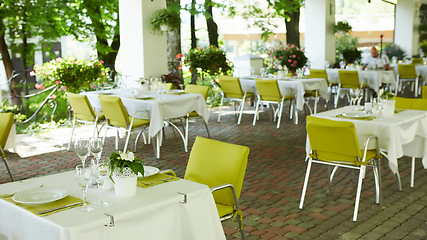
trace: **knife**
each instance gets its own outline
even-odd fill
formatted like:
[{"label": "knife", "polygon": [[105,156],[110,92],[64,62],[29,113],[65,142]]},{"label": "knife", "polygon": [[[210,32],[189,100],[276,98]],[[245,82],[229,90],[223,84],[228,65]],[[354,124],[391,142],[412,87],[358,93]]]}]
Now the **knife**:
[{"label": "knife", "polygon": [[41,211],[36,214],[40,215],[45,214],[50,212],[58,210],[69,207],[75,206],[81,204],[83,204],[83,202],[78,202],[76,203],[70,204],[55,208],[47,210]]}]

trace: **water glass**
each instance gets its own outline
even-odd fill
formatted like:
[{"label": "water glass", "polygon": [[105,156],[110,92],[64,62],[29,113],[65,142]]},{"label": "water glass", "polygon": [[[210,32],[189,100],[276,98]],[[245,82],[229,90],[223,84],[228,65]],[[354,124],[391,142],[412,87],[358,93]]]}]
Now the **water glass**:
[{"label": "water glass", "polygon": [[88,212],[93,210],[93,207],[87,205],[86,200],[86,194],[89,182],[91,181],[91,170],[90,166],[83,164],[81,165],[77,165],[75,169],[75,178],[76,182],[81,189],[82,189],[83,195],[83,203],[82,207],[79,208],[80,211]]},{"label": "water glass", "polygon": [[86,158],[90,155],[89,144],[89,139],[81,138],[82,139],[77,139],[74,144],[74,150],[81,160],[83,165],[85,164]]},{"label": "water glass", "polygon": [[108,158],[104,158],[106,159],[100,159],[91,167],[92,171],[92,175],[96,181],[98,185],[98,187],[101,191],[101,200],[94,204],[103,207],[107,207],[111,205],[111,203],[104,201],[103,194],[104,187],[105,181],[109,178],[110,174],[110,162]]},{"label": "water glass", "polygon": [[102,140],[98,138],[92,138],[89,143],[89,147],[90,151],[95,158],[95,159],[99,160],[100,159],[102,154],[103,148]]}]

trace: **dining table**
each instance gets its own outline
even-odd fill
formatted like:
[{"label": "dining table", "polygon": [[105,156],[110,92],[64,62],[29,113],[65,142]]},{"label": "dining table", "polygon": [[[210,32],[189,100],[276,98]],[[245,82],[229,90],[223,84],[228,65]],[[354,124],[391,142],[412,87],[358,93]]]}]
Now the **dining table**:
[{"label": "dining table", "polygon": [[[384,84],[389,85],[394,90],[396,83],[395,73],[391,70],[387,71],[383,70],[359,70],[357,71],[359,78],[359,82],[362,86],[362,84],[367,84],[370,88],[376,92],[378,92],[380,87]],[[328,81],[331,83],[339,83],[339,71],[349,71],[344,69],[325,69],[328,76]],[[352,70],[355,71],[357,70]]]},{"label": "dining table", "polygon": [[[114,89],[110,90],[84,92],[80,93],[87,96],[92,106],[97,112],[102,110],[99,100],[99,95],[102,94],[112,96],[120,97],[129,114],[131,115],[135,113],[135,118],[149,119],[150,123],[148,129],[149,137],[157,137],[156,158],[160,157],[160,131],[164,126],[164,121],[170,119],[179,118],[185,116],[189,113],[194,111],[198,113],[207,124],[210,116],[210,113],[203,95],[194,93],[188,93],[178,90],[173,90],[162,93],[158,93],[154,91],[149,91],[146,93],[136,93],[135,91],[128,89]],[[186,137],[176,126],[175,128],[183,139],[185,151],[187,152],[187,142]],[[145,109],[149,116],[140,111]],[[168,122],[172,125],[174,123]]]},{"label": "dining table", "polygon": [[330,95],[328,90],[328,86],[326,80],[322,78],[304,78],[292,77],[278,78],[278,76],[274,75],[270,78],[266,78],[255,75],[250,76],[240,77],[240,82],[242,89],[257,95],[256,83],[255,79],[267,79],[265,80],[278,79],[278,85],[282,95],[290,96],[289,95],[294,96],[296,103],[296,108],[299,110],[303,110],[304,102],[304,93],[310,91],[317,90],[320,96],[321,97],[327,100],[329,100]]},{"label": "dining table", "polygon": [[[379,117],[374,114],[365,112],[363,107],[353,106],[347,106],[315,114],[312,116],[339,121],[348,121],[354,123],[361,148],[364,146],[363,139],[367,136],[374,135],[378,136],[379,146],[388,160],[389,166],[393,173],[398,173],[398,158],[405,156],[422,158],[423,167],[427,169],[427,111],[396,109],[394,114],[389,117]],[[311,150],[310,144],[307,137],[306,152],[308,157]]]},{"label": "dining table", "polygon": [[[82,198],[82,191],[74,179],[74,170],[61,173],[2,184],[0,186],[0,239],[15,240],[113,240],[122,239],[131,240],[135,239],[178,240],[198,240],[202,239],[225,240],[225,237],[213,197],[209,186],[181,179],[152,186],[147,188],[137,187],[136,195],[132,197],[119,197],[115,196],[114,190],[104,190],[104,199],[112,204],[107,207],[96,206],[93,204],[101,199],[100,188],[89,188],[87,192],[87,199],[94,210],[87,212],[80,211],[78,207],[71,208],[48,215],[41,215],[28,211],[26,205],[16,204],[12,201],[7,201],[2,195],[31,189],[54,188],[59,188],[67,191],[67,197]],[[43,197],[35,195],[34,200]]]}]

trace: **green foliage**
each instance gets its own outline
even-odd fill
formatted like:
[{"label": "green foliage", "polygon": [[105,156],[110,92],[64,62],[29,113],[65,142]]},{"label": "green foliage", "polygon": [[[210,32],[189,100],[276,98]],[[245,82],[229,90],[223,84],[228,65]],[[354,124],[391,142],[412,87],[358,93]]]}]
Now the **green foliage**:
[{"label": "green foliage", "polygon": [[107,82],[106,74],[108,73],[109,69],[104,67],[102,60],[97,60],[75,59],[71,57],[65,58],[67,59],[58,58],[45,63],[41,66],[34,66],[35,71],[31,72],[30,75],[36,75],[44,80],[43,84],[36,84],[36,88],[41,89],[54,85],[58,85],[58,90],[57,94],[60,96],[64,96],[65,92],[78,93],[82,91],[88,91],[92,90],[97,86],[101,86]]},{"label": "green foliage", "polygon": [[356,48],[352,49],[345,49],[342,51],[342,55],[344,60],[349,63],[353,63],[357,61],[361,60],[361,51]]},{"label": "green foliage", "polygon": [[226,74],[232,69],[230,64],[226,56],[226,52],[219,48],[213,46],[209,46],[204,48],[199,47],[195,49],[191,49],[189,52],[184,55],[184,59],[183,64],[189,66],[190,70],[195,69],[202,74],[203,73],[210,75]]},{"label": "green foliage", "polygon": [[128,167],[136,174],[141,173],[143,177],[144,175],[144,169],[142,160],[141,160],[132,154],[129,154],[129,152],[128,152],[129,156],[133,156],[133,160],[131,161],[122,158],[122,152],[117,153],[113,152],[110,156],[110,177],[112,180],[112,175],[117,168],[120,173],[123,171],[123,168]]},{"label": "green foliage", "polygon": [[13,113],[14,115],[14,121],[17,122],[21,122],[26,120],[27,116],[23,114],[20,113],[20,108],[16,105],[12,106],[4,105],[1,107],[0,108],[0,113]]},{"label": "green foliage", "polygon": [[357,49],[359,45],[357,37],[353,37],[350,35],[344,34],[346,35],[336,36],[336,61],[338,62],[342,59],[344,59],[343,54],[343,52],[349,50],[353,50]]},{"label": "green foliage", "polygon": [[164,25],[168,26],[170,31],[171,30],[179,29],[180,25],[180,18],[179,11],[176,11],[168,9],[161,9],[157,11],[154,14],[150,19],[150,28],[153,34],[162,35],[163,31],[161,30],[161,26]]},{"label": "green foliage", "polygon": [[427,56],[427,40],[422,41],[424,42],[419,43],[419,46],[422,51],[424,54],[424,56]]},{"label": "green foliage", "polygon": [[342,21],[338,21],[336,24],[332,24],[333,31],[336,33],[339,32],[347,33],[351,31],[352,29],[352,27],[346,22]]},{"label": "green foliage", "polygon": [[[405,57],[406,53],[397,45],[393,43],[388,43],[390,44],[386,44],[383,49],[384,53],[389,57],[390,60],[393,56],[396,56],[398,60],[401,60]],[[421,43],[420,46],[421,48]]]},{"label": "green foliage", "polygon": [[304,50],[294,45],[287,45],[281,44],[281,45],[273,48],[268,51],[269,56],[272,64],[281,66],[285,66],[288,68],[289,72],[295,73],[296,69],[304,67],[307,62],[307,58],[304,53]]}]

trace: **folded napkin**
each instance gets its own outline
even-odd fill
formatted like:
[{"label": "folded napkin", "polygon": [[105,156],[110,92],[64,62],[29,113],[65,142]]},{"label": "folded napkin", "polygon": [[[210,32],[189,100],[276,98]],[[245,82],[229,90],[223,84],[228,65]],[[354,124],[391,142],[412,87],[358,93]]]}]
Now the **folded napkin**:
[{"label": "folded napkin", "polygon": [[75,203],[82,202],[82,199],[78,198],[69,195],[64,198],[53,202],[39,205],[29,205],[18,203],[12,200],[12,196],[3,198],[0,198],[1,199],[18,206],[26,209],[34,214],[38,215],[39,216],[46,216],[62,211],[72,208],[81,206],[82,204],[75,205],[70,207],[64,208],[54,211],[47,213],[41,215],[37,214],[38,212],[55,208]]},{"label": "folded napkin", "polygon": [[346,117],[341,114],[334,117],[340,118],[351,119],[357,120],[361,120],[370,121],[376,119],[376,117],[374,116],[369,116],[362,118],[356,118]]},{"label": "folded napkin", "polygon": [[151,100],[156,98],[148,97],[135,97],[132,99],[145,100]]},{"label": "folded napkin", "polygon": [[137,181],[137,186],[142,188],[146,188],[160,184],[173,181],[180,180],[180,178],[165,174],[154,174],[154,175],[144,178],[139,178]]},{"label": "folded napkin", "polygon": [[172,95],[176,95],[187,94],[184,92],[180,92],[178,93],[165,93],[167,94]]}]

